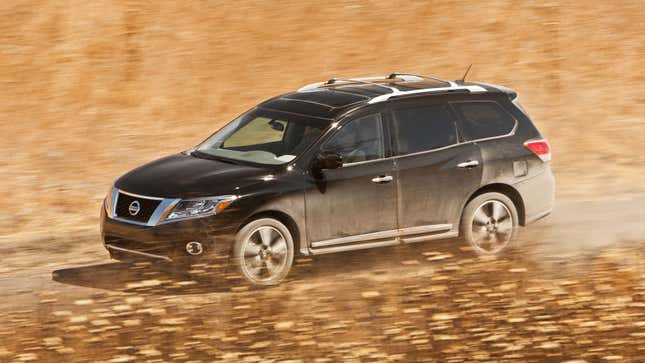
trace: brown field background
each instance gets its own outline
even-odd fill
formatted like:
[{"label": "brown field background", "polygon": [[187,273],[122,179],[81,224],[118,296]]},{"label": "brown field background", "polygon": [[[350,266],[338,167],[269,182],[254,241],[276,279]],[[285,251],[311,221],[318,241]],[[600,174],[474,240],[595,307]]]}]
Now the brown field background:
[{"label": "brown field background", "polygon": [[146,161],[191,147],[238,114],[262,100],[308,83],[335,77],[382,75],[395,71],[423,73],[451,79],[460,78],[468,64],[474,63],[469,79],[506,85],[517,90],[525,107],[552,144],[559,196],[581,198],[643,192],[645,158],[641,148],[645,138],[645,60],[645,15],[642,1],[330,1],[324,2],[302,1],[96,1],[0,1],[0,211],[0,242],[97,229],[97,219],[101,201],[111,182],[122,173]]}]

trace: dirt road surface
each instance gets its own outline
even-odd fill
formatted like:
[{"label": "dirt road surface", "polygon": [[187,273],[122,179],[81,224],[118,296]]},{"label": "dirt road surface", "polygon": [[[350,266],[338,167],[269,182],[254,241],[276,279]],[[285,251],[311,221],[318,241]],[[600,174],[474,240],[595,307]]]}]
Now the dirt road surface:
[{"label": "dirt road surface", "polygon": [[592,200],[560,201],[554,215],[522,231],[520,239],[513,249],[501,257],[477,257],[457,241],[442,241],[301,259],[286,282],[274,288],[248,289],[236,280],[208,274],[208,265],[184,272],[140,264],[125,264],[109,260],[96,233],[59,240],[43,240],[3,244],[0,283],[0,361],[73,362],[79,361],[108,362],[282,362],[547,361],[645,361],[645,229],[641,210],[645,195]]}]

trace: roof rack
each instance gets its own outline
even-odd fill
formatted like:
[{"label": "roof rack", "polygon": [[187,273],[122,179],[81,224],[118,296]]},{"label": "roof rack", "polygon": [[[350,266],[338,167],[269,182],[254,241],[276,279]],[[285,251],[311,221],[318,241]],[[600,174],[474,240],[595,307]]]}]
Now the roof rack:
[{"label": "roof rack", "polygon": [[333,78],[325,82],[324,82],[322,86],[332,85],[338,83],[336,82],[355,83],[366,84],[376,86],[390,90],[392,92],[396,92],[397,89],[375,82],[370,82],[370,80],[375,80],[380,78],[355,78],[349,79],[337,78]]},{"label": "roof rack", "polygon": [[448,87],[442,87],[419,89],[408,91],[401,91],[397,90],[391,93],[381,95],[373,98],[368,101],[369,104],[371,104],[385,101],[393,97],[397,97],[417,94],[426,93],[436,93],[459,92],[464,92],[477,93],[486,92],[486,89],[480,86],[475,85],[471,86],[466,86],[452,85]]},{"label": "roof rack", "polygon": [[400,76],[411,76],[423,79],[433,80],[436,81],[451,84],[452,86],[453,82],[451,81],[442,79],[435,77],[416,74],[410,73],[404,73],[394,72],[396,73],[392,73],[385,79],[394,79]]},{"label": "roof rack", "polygon": [[[455,92],[459,91],[475,93],[486,92],[485,88],[476,85],[468,86],[460,85],[453,81],[445,80],[433,77],[407,73],[392,73],[386,77],[377,77],[355,78],[346,79],[340,78],[333,78],[327,81],[310,84],[298,89],[298,92],[311,91],[321,87],[333,85],[338,82],[367,84],[387,89],[391,92],[380,95],[373,98],[367,102],[371,104],[385,101],[393,97],[425,93],[430,93]],[[401,76],[408,76],[417,77],[423,79],[429,79],[446,83],[450,86],[444,87],[439,87],[418,89],[407,91],[402,91],[394,87],[388,86],[372,81],[381,80],[391,80]]]},{"label": "roof rack", "polygon": [[314,90],[321,87],[333,85],[339,82],[348,83],[355,83],[366,84],[375,86],[387,89],[391,92],[396,92],[397,89],[375,82],[370,82],[374,80],[380,80],[384,78],[380,77],[364,77],[362,78],[351,78],[347,79],[341,78],[332,78],[327,81],[323,82],[312,83],[298,89],[298,92]]}]

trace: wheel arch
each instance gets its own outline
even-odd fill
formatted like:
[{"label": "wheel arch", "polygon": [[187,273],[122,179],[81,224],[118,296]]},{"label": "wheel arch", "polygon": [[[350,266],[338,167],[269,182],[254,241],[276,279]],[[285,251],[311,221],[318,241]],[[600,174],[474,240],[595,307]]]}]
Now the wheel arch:
[{"label": "wheel arch", "polygon": [[519,191],[512,186],[508,184],[500,183],[493,183],[481,187],[471,194],[469,198],[465,202],[462,207],[462,214],[467,204],[476,197],[485,193],[491,192],[495,192],[500,193],[508,197],[514,204],[518,214],[519,223],[521,226],[525,226],[526,222],[525,208],[524,201]]},{"label": "wheel arch", "polygon": [[294,252],[296,255],[300,253],[301,236],[299,228],[297,224],[293,218],[288,214],[282,211],[276,210],[262,210],[251,215],[244,220],[238,227],[236,233],[246,225],[251,222],[258,219],[263,218],[271,218],[277,220],[286,226],[289,231],[292,235],[294,246],[295,251]]}]

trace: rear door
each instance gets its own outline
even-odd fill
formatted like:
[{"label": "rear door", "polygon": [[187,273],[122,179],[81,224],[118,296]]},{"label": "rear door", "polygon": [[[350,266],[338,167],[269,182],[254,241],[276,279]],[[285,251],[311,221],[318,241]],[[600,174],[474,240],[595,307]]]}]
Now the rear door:
[{"label": "rear door", "polygon": [[[483,172],[482,178],[485,184],[496,182],[511,184],[517,183],[520,179],[526,176],[531,166],[526,160],[527,150],[523,144],[523,140],[519,142],[513,136],[517,127],[517,122],[512,115],[505,110],[500,104],[492,100],[473,100],[469,101],[451,102],[451,106],[459,118],[458,125],[462,141],[476,143],[481,151],[486,167]],[[538,166],[542,167],[543,163],[539,160],[534,160]]]},{"label": "rear door", "polygon": [[468,196],[480,186],[482,174],[482,160],[479,148],[473,143],[460,143],[455,114],[446,102],[427,100],[419,101],[404,101],[392,104],[391,117],[392,140],[395,156],[395,166],[397,171],[398,207],[398,224],[404,242],[413,242],[430,239],[455,236],[458,231],[462,205]]}]

